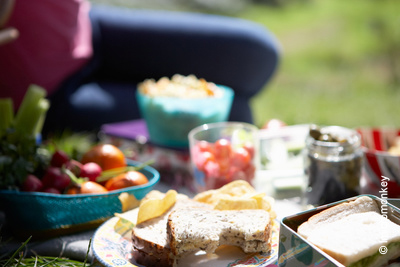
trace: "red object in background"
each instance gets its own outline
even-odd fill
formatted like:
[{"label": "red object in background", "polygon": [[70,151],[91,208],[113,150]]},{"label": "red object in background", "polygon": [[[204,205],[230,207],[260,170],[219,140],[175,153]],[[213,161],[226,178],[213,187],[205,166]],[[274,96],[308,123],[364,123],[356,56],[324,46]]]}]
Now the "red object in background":
[{"label": "red object in background", "polygon": [[272,130],[281,128],[288,125],[284,122],[278,119],[270,119],[263,125],[262,129],[265,129]]},{"label": "red object in background", "polygon": [[[356,130],[361,134],[362,145],[364,149],[364,175],[366,179],[366,191],[380,197],[382,196],[390,198],[400,198],[400,155],[393,155],[387,152],[387,151],[394,142],[395,138],[400,135],[400,130],[391,128],[360,128]],[[385,178],[385,184],[383,176]]]}]

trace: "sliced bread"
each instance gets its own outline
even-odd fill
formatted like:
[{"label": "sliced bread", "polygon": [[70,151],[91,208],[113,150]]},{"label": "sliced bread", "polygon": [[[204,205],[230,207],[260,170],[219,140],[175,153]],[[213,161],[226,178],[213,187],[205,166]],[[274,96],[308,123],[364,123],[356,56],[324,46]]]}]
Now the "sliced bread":
[{"label": "sliced bread", "polygon": [[186,207],[200,207],[205,209],[213,207],[209,205],[192,200],[186,197],[178,196],[176,203],[166,212],[160,216],[141,223],[135,226],[132,231],[133,255],[137,263],[147,266],[173,266],[174,259],[173,258],[169,247],[169,243],[167,239],[167,230],[166,232],[168,217],[172,211]]},{"label": "sliced bread", "polygon": [[[353,201],[337,205],[327,209],[311,217],[305,222],[299,226],[297,232],[303,237],[320,249],[345,266],[360,267],[371,267],[386,266],[389,261],[400,256],[400,226],[381,215],[380,210],[376,202],[371,198],[367,196],[362,196]],[[387,253],[380,253],[379,249],[383,247],[388,249]]]},{"label": "sliced bread", "polygon": [[254,210],[206,210],[195,208],[186,208],[173,211],[168,218],[167,230],[171,252],[178,258],[187,253],[195,251],[202,250],[208,253],[213,253],[221,245],[231,245],[241,247],[245,253],[258,252],[265,252],[270,250],[270,244],[269,240],[271,235],[272,223],[268,212],[260,209]]},{"label": "sliced bread", "polygon": [[362,196],[353,201],[344,203],[334,206],[316,214],[311,217],[305,222],[299,226],[297,231],[299,235],[307,239],[308,235],[315,229],[320,225],[324,225],[338,220],[352,214],[372,211],[375,212],[380,212],[379,208],[376,202],[367,196]]}]

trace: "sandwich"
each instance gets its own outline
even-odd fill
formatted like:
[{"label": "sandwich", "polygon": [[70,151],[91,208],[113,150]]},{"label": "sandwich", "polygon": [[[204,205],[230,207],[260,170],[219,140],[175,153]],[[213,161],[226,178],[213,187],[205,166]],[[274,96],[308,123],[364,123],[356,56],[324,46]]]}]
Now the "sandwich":
[{"label": "sandwich", "polygon": [[217,248],[222,245],[228,245],[240,247],[246,253],[266,252],[270,250],[271,220],[267,211],[258,209],[236,210],[207,210],[196,208],[186,208],[173,211],[168,218],[167,230],[170,249],[176,260],[188,253],[200,250],[210,253],[214,253]]},{"label": "sandwich", "polygon": [[198,202],[190,199],[186,195],[179,194],[174,205],[160,216],[157,217],[138,224],[132,229],[132,253],[137,263],[147,266],[169,267],[174,265],[175,258],[171,252],[169,245],[166,228],[169,214],[175,210],[188,207],[200,207],[203,209],[211,209],[212,207],[207,204]]},{"label": "sandwich", "polygon": [[[143,221],[139,220],[132,230],[132,254],[136,262],[145,266],[171,267],[177,265],[180,259],[191,252],[204,251],[208,253],[214,253],[216,249],[222,245],[229,245],[239,247],[246,253],[269,252],[273,217],[271,217],[270,209],[249,209],[217,210],[213,204],[196,201],[178,193],[175,202],[160,215],[155,216]],[[156,191],[157,195],[146,196],[144,200],[155,198],[164,199],[165,194]],[[243,199],[239,199],[239,204],[243,203]],[[146,205],[152,209],[153,205]]]},{"label": "sandwich", "polygon": [[380,213],[380,209],[375,201],[367,196],[362,196],[353,201],[334,206],[314,215],[307,221],[300,225],[297,230],[298,234],[308,241],[343,265],[353,267],[374,267],[385,266],[390,262],[400,257],[400,226],[385,217]]}]

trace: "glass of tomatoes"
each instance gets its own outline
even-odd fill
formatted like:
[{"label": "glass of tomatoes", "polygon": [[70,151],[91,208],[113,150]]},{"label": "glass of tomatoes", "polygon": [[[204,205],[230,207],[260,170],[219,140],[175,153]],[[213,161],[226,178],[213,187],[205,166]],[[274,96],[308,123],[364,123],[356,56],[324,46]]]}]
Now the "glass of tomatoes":
[{"label": "glass of tomatoes", "polygon": [[259,165],[258,150],[259,141],[258,138],[258,128],[251,124],[239,122],[220,122],[214,123],[204,124],[193,129],[188,134],[191,160],[193,168],[194,184],[197,191],[200,192],[211,189],[216,189],[226,184],[235,180],[244,180],[252,184],[254,178]]}]

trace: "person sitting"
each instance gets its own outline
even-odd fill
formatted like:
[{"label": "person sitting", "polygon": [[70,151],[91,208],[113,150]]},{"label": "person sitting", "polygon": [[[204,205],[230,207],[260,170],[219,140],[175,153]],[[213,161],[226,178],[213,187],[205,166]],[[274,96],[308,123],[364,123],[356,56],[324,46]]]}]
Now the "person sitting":
[{"label": "person sitting", "polygon": [[113,6],[92,4],[85,0],[65,0],[61,1],[47,0],[7,0],[15,3],[12,13],[4,27],[12,27],[18,30],[20,36],[12,42],[0,45],[0,97],[13,97],[17,109],[29,85],[36,84],[46,89],[51,103],[44,127],[45,134],[68,129],[75,131],[97,130],[105,123],[137,119],[141,118],[136,102],[135,95],[136,85],[145,79],[152,78],[171,77],[175,74],[190,75],[230,87],[234,90],[235,95],[229,120],[249,122],[253,122],[249,100],[254,96],[268,83],[278,67],[280,53],[279,42],[271,32],[261,25],[242,19],[217,15],[183,12],[129,9]]}]

